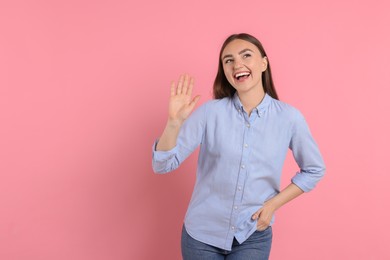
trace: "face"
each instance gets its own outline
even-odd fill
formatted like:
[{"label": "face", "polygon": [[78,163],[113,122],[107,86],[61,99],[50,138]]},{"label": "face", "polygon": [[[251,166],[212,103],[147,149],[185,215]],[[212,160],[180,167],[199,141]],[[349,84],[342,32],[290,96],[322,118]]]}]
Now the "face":
[{"label": "face", "polygon": [[236,39],[229,43],[225,48],[222,53],[221,59],[225,75],[230,84],[237,90],[238,94],[253,91],[263,90],[262,81],[262,74],[267,68],[267,58],[262,56],[258,48],[253,44],[247,41],[239,39]]}]

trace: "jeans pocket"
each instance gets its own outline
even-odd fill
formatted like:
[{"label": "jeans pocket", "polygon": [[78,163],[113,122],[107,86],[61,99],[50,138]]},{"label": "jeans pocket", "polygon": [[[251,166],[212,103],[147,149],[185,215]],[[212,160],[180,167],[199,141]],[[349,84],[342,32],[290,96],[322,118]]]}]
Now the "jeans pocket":
[{"label": "jeans pocket", "polygon": [[270,233],[271,235],[272,233],[272,226],[268,226],[265,230],[258,230],[256,229],[255,233],[258,235],[266,235]]}]

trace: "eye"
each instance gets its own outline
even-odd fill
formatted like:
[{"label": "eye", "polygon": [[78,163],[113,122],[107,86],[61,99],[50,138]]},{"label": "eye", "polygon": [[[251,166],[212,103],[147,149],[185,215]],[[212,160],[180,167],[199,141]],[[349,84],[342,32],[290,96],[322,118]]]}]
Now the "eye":
[{"label": "eye", "polygon": [[251,57],[251,54],[247,53],[243,55],[243,58],[246,58]]},{"label": "eye", "polygon": [[234,60],[230,59],[227,59],[223,62],[226,64],[230,63]]}]

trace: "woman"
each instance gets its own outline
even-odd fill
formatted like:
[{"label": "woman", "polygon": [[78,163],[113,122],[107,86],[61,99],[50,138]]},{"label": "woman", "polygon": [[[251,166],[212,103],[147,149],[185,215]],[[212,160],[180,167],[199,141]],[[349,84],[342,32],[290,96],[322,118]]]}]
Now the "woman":
[{"label": "woman", "polygon": [[[321,155],[302,114],[295,108],[278,100],[272,79],[269,60],[260,42],[249,34],[235,34],[227,38],[220,51],[218,72],[214,84],[214,100],[205,103],[190,115],[200,97],[192,97],[194,79],[187,75],[180,77],[178,84],[172,81],[169,108],[169,117],[164,131],[159,140],[153,145],[153,168],[155,172],[164,173],[174,170],[200,145],[196,182],[182,230],[182,254],[184,259],[268,259],[271,247],[273,217],[276,210],[302,193],[310,191],[323,176],[325,169]],[[281,171],[288,149],[291,149],[295,160],[300,168],[287,187],[280,191]]]}]

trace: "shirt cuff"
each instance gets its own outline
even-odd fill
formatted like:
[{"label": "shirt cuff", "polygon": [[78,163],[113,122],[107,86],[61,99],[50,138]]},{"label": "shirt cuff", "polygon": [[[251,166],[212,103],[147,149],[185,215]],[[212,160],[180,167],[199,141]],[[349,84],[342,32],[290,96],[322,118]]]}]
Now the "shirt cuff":
[{"label": "shirt cuff", "polygon": [[159,140],[156,140],[154,143],[152,148],[153,152],[153,160],[156,161],[165,161],[170,159],[176,155],[178,149],[177,146],[173,147],[171,150],[165,151],[157,151],[156,148],[157,144]]},{"label": "shirt cuff", "polygon": [[293,183],[305,192],[308,192],[315,188],[317,182],[315,181],[311,181],[306,179],[311,177],[309,176],[305,176],[305,173],[300,173],[298,172],[291,180],[292,184]]}]

